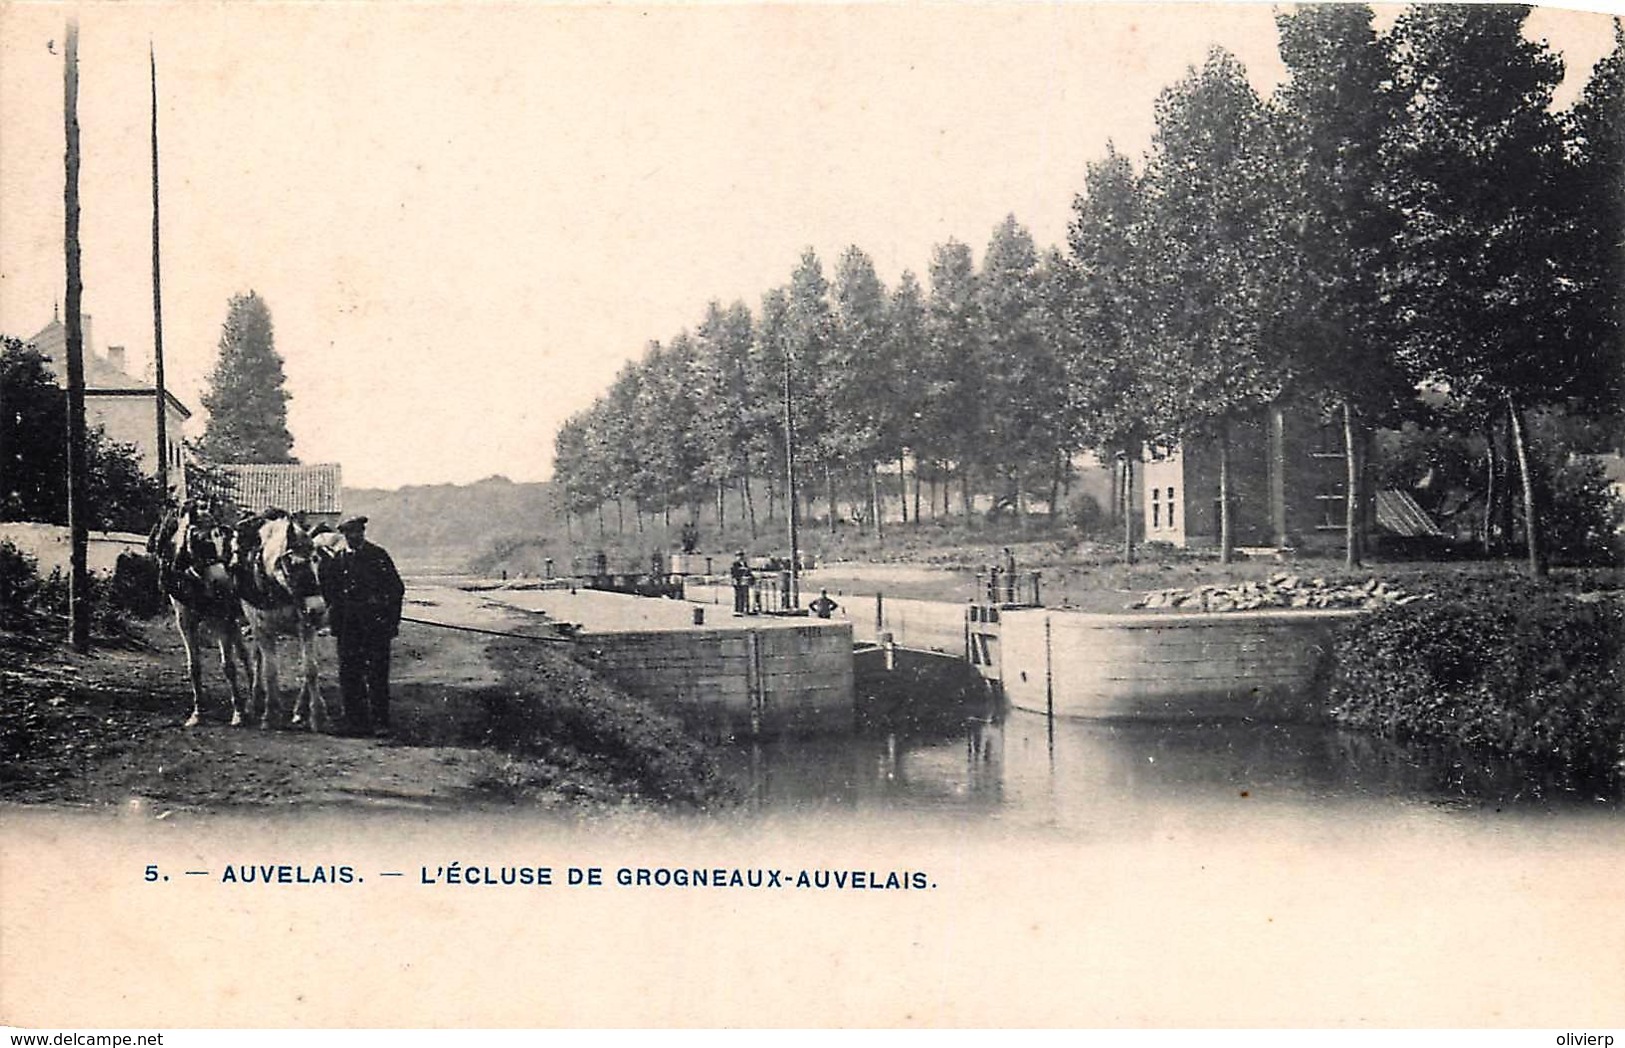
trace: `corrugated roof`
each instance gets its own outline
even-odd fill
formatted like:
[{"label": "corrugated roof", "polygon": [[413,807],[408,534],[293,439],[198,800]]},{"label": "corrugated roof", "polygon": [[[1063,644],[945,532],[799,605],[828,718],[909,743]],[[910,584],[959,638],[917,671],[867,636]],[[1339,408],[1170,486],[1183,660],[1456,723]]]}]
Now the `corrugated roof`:
[{"label": "corrugated roof", "polygon": [[1443,536],[1444,534],[1409,493],[1397,490],[1389,489],[1376,491],[1376,522],[1378,527],[1394,535],[1405,537]]},{"label": "corrugated roof", "polygon": [[239,507],[248,511],[259,511],[273,506],[292,512],[319,513],[341,513],[341,466],[335,463],[292,465],[254,464],[227,464],[216,467],[234,479],[236,485],[232,498]]}]

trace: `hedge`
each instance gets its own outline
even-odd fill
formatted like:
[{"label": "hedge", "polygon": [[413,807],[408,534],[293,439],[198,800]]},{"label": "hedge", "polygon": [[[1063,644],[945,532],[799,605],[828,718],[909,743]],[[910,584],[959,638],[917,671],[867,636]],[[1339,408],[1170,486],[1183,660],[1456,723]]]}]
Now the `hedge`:
[{"label": "hedge", "polygon": [[1332,719],[1344,726],[1392,737],[1448,740],[1486,752],[1552,764],[1581,779],[1618,779],[1625,771],[1625,607],[1616,594],[1598,594],[1593,600],[1526,581],[1506,579],[1491,585],[1461,586],[1427,601],[1382,609],[1344,628],[1334,641],[1330,703]]}]

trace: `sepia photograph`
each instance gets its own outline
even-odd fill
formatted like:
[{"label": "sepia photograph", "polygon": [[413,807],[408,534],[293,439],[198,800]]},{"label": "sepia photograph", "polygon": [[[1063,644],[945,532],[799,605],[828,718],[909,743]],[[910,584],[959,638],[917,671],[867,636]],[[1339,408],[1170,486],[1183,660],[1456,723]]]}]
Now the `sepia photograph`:
[{"label": "sepia photograph", "polygon": [[1625,1006],[1625,19],[1618,5],[1016,2],[0,3],[0,1021],[19,1043],[163,1044],[161,1031],[657,1029],[1526,1030],[1600,1046]]}]

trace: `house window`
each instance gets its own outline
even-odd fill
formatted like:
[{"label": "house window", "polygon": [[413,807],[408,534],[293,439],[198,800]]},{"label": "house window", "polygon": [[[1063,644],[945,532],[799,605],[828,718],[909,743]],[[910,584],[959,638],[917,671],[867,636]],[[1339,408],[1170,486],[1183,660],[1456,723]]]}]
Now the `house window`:
[{"label": "house window", "polygon": [[1318,530],[1339,530],[1345,526],[1346,500],[1342,485],[1336,485],[1332,490],[1320,493],[1315,496],[1315,501],[1318,508],[1318,519],[1315,526]]},{"label": "house window", "polygon": [[1153,488],[1152,495],[1152,525],[1153,529],[1160,529],[1161,525],[1161,505],[1158,499],[1158,491]]},{"label": "house window", "polygon": [[1175,501],[1175,488],[1171,486],[1167,488],[1167,525],[1171,530],[1175,525],[1175,513],[1174,509]]},{"label": "house window", "polygon": [[1314,458],[1342,458],[1345,452],[1342,429],[1338,423],[1328,421],[1321,423],[1317,428],[1310,449],[1310,455]]}]

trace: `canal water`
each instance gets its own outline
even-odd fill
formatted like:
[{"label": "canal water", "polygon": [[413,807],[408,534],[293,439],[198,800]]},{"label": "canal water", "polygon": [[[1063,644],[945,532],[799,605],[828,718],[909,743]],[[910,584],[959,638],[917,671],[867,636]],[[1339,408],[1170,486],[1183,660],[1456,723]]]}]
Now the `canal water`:
[{"label": "canal water", "polygon": [[1297,723],[1078,720],[1010,710],[1002,716],[940,717],[927,725],[903,717],[860,724],[849,734],[737,743],[725,750],[726,769],[752,807],[772,813],[950,814],[966,820],[1094,832],[1124,820],[1139,820],[1158,809],[1215,815],[1270,810],[1311,815],[1350,806],[1625,816],[1617,787],[1580,789],[1547,772],[1434,747],[1403,744],[1315,724]]}]

